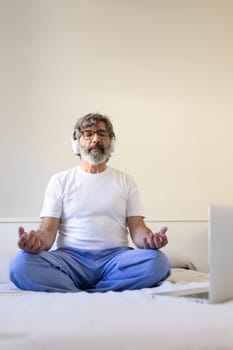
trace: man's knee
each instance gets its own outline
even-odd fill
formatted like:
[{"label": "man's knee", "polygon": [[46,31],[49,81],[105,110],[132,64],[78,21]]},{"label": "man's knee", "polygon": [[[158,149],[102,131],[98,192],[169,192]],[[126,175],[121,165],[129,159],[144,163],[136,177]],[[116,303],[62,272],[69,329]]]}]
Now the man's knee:
[{"label": "man's knee", "polygon": [[163,280],[167,278],[170,274],[170,266],[169,261],[167,257],[163,252],[159,250],[158,250],[153,251],[155,252],[154,259],[152,259],[151,264],[151,268],[152,270],[160,275],[160,280]]},{"label": "man's knee", "polygon": [[135,250],[130,250],[122,254],[118,260],[118,264],[117,266],[120,271],[127,273],[132,277],[135,277],[139,275],[152,280],[153,281],[160,281],[166,279],[170,274],[170,265],[167,257],[162,251],[153,249],[133,249]]},{"label": "man's knee", "polygon": [[37,254],[28,253],[23,251],[24,252],[19,252],[16,256],[11,262],[10,266],[10,270],[9,272],[11,281],[18,287],[22,289],[28,289],[28,285],[36,274],[34,270],[36,264],[37,265],[41,260],[41,265],[42,263],[40,256]]}]

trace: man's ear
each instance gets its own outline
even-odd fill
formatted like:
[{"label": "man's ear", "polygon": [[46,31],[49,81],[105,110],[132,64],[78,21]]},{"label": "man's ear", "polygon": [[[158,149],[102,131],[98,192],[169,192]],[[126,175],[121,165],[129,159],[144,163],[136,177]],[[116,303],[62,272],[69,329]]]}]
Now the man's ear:
[{"label": "man's ear", "polygon": [[72,145],[72,149],[74,154],[79,155],[80,155],[80,150],[79,141],[76,137],[76,135],[77,129],[74,129],[72,133],[71,139]]},{"label": "man's ear", "polygon": [[110,153],[114,153],[115,149],[115,140],[113,137],[111,140],[110,149]]}]

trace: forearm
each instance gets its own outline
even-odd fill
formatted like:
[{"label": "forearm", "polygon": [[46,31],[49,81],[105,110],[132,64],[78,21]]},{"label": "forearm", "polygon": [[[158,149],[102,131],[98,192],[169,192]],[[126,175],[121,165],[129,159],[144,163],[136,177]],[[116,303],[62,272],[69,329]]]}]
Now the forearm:
[{"label": "forearm", "polygon": [[59,223],[59,219],[57,218],[49,217],[47,218],[43,218],[43,219],[40,225],[39,230],[37,230],[37,233],[44,243],[44,250],[49,250],[52,246],[55,240]]},{"label": "forearm", "polygon": [[144,241],[145,239],[151,231],[145,224],[142,217],[129,217],[128,220],[128,226],[131,238],[134,244],[139,248],[144,248]]}]

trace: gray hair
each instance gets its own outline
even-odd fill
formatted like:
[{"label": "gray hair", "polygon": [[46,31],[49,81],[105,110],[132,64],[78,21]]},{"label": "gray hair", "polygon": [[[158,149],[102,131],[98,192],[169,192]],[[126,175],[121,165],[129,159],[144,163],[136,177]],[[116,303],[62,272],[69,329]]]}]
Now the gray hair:
[{"label": "gray hair", "polygon": [[77,120],[74,126],[74,129],[78,131],[79,136],[81,136],[81,132],[83,129],[84,128],[89,127],[94,125],[95,127],[98,123],[103,122],[106,126],[106,128],[108,132],[111,139],[115,139],[115,134],[113,128],[113,126],[110,120],[107,116],[97,113],[90,113],[82,117]]}]

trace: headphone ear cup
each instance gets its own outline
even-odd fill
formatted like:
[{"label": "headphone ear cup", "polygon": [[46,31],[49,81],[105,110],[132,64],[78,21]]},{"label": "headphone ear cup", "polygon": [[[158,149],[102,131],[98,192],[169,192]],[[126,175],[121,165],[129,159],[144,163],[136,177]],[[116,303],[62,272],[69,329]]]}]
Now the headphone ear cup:
[{"label": "headphone ear cup", "polygon": [[74,154],[79,155],[80,153],[79,140],[74,140],[72,137],[72,149],[74,153]]},{"label": "headphone ear cup", "polygon": [[115,149],[115,139],[112,139],[111,142],[110,149],[110,153],[114,153]]}]

